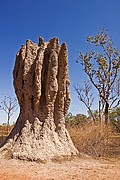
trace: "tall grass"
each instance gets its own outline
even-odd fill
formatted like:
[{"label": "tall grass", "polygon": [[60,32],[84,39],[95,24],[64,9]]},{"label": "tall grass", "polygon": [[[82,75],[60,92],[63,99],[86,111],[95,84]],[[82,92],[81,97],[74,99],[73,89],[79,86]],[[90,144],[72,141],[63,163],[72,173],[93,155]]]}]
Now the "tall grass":
[{"label": "tall grass", "polygon": [[7,126],[1,125],[0,126],[0,145],[2,143],[11,131],[13,129],[14,125],[9,126],[7,130]]},{"label": "tall grass", "polygon": [[[120,136],[119,134],[115,135],[112,126],[98,123],[96,125],[91,123],[92,124],[72,125],[67,125],[67,128],[69,132],[74,144],[79,151],[79,152],[87,154],[94,157],[109,156],[107,155],[118,156],[116,157],[120,156]],[[7,127],[5,126],[0,126],[0,145],[8,135],[7,132]],[[11,131],[14,126],[13,125],[9,127],[9,132]]]},{"label": "tall grass", "polygon": [[112,138],[113,130],[111,126],[109,125],[99,124],[101,123],[96,124],[96,125],[91,123],[90,125],[86,124],[82,126],[71,126],[67,127],[74,144],[79,151],[87,154],[91,156],[96,157],[107,156],[109,152],[110,147],[112,142]]}]

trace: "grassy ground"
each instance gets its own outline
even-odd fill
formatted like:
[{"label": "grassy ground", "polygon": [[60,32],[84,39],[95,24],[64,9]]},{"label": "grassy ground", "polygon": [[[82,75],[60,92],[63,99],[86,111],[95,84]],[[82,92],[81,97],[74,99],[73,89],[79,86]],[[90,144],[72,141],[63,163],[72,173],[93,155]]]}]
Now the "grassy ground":
[{"label": "grassy ground", "polygon": [[68,126],[68,130],[72,139],[74,144],[79,151],[80,152],[87,154],[93,157],[114,157],[119,157],[120,159],[120,134],[116,134],[111,126],[107,125],[108,126],[99,124],[95,125],[93,124],[89,124],[91,125],[75,126]]},{"label": "grassy ground", "polygon": [[[100,153],[102,148],[106,150],[106,144],[109,151],[108,151],[110,157],[92,158],[89,156],[84,155],[71,161],[66,161],[61,163],[55,162],[50,162],[46,164],[35,162],[25,161],[21,161],[14,159],[8,159],[8,157],[4,157],[0,156],[0,180],[11,180],[9,179],[16,180],[38,180],[36,179],[43,180],[80,180],[80,179],[87,180],[101,180],[99,179],[109,180],[113,179],[116,180],[120,179],[120,170],[119,172],[120,164],[120,134],[112,134],[111,136],[111,132],[108,127],[95,126],[89,125],[91,126],[83,126],[81,127],[77,126],[71,127],[67,127],[73,141],[75,145],[81,153],[86,152],[87,154],[92,153],[92,155],[96,155],[96,150]],[[1,143],[6,136],[6,127],[2,126],[0,129],[0,135],[1,139],[0,141]],[[14,127],[10,127],[11,130]],[[116,157],[112,159],[111,157]]]},{"label": "grassy ground", "polygon": [[[111,127],[109,126],[101,126],[100,124],[96,125],[92,124],[91,125],[75,126],[68,126],[67,128],[72,139],[74,144],[78,150],[82,153],[88,154],[89,155],[93,157],[100,157],[104,156],[115,157],[119,157],[120,159],[120,134],[113,133],[113,131]],[[9,126],[9,131],[7,134],[7,127],[5,126],[0,126],[0,144],[3,142],[13,128],[13,124],[12,126]]]}]

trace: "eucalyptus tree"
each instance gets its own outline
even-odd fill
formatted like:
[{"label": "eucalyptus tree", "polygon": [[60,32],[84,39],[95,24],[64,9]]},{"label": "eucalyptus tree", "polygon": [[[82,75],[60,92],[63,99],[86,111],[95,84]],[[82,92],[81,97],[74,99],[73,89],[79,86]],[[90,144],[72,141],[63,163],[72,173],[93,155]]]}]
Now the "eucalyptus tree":
[{"label": "eucalyptus tree", "polygon": [[90,47],[90,51],[85,53],[80,52],[80,54],[79,59],[85,73],[88,77],[91,83],[96,89],[98,93],[99,97],[99,111],[104,113],[105,121],[106,125],[108,123],[109,117],[109,110],[119,106],[120,104],[120,53],[118,49],[119,48],[114,47],[113,43],[111,38],[106,30],[102,29],[102,31],[97,33],[97,35],[93,36],[88,36],[87,39],[88,44],[89,42]]}]

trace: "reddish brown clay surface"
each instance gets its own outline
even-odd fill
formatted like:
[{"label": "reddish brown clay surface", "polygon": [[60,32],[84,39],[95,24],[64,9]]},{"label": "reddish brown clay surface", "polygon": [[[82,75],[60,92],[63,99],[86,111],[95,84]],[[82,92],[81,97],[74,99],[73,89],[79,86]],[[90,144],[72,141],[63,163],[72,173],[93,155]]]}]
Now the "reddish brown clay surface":
[{"label": "reddish brown clay surface", "polygon": [[82,158],[70,161],[61,162],[50,162],[46,164],[38,163],[34,162],[30,162],[15,160],[14,159],[10,160],[0,158],[0,180],[119,180],[120,178],[120,159],[106,159],[108,160],[102,159],[97,160],[90,158]]}]

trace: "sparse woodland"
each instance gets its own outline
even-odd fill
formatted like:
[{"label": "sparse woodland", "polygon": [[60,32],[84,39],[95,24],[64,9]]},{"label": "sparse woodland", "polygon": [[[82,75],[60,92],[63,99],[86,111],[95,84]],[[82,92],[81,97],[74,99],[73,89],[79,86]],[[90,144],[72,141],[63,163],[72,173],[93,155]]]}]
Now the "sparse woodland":
[{"label": "sparse woodland", "polygon": [[35,0],[37,1],[29,0],[22,1],[14,0],[0,0],[0,98],[0,180],[120,180],[120,0],[90,0]]},{"label": "sparse woodland", "polygon": [[[82,66],[84,72],[88,78],[88,81],[84,81],[84,87],[80,87],[78,84],[73,86],[80,101],[85,105],[88,111],[88,116],[81,114],[74,115],[70,112],[65,115],[65,124],[72,140],[75,146],[80,153],[84,153],[90,156],[95,157],[101,157],[105,156],[114,157],[120,157],[120,53],[118,49],[113,46],[112,39],[109,37],[108,32],[102,29],[102,31],[96,35],[87,37],[87,41],[90,47],[90,52],[84,53],[81,52],[79,57],[78,64]],[[10,111],[7,111],[8,116],[7,125],[0,125],[0,143],[2,143],[5,138],[10,132],[15,125],[10,126],[10,118],[13,112],[17,105],[16,99],[11,102],[10,107]],[[92,106],[95,99],[93,91],[94,87],[98,94],[98,109],[93,110]],[[1,105],[1,110],[6,110],[7,107],[5,98]]]}]

